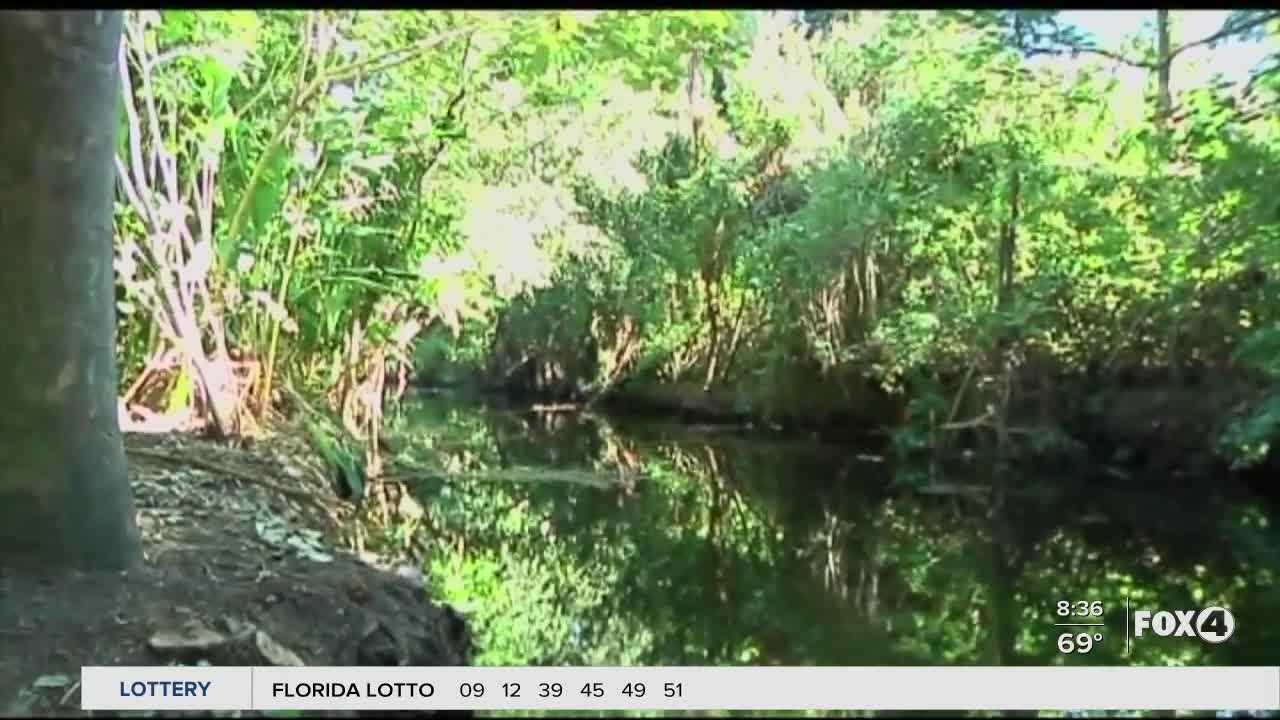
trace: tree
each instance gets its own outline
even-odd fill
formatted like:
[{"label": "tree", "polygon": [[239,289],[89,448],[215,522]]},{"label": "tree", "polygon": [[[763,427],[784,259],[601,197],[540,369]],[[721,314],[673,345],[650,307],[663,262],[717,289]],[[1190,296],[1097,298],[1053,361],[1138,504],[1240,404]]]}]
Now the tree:
[{"label": "tree", "polygon": [[0,13],[0,93],[6,109],[0,116],[0,328],[0,546],[0,563],[46,565],[87,569],[127,567],[139,557],[139,545],[125,455],[118,422],[112,224],[121,13],[117,12],[31,12]]}]

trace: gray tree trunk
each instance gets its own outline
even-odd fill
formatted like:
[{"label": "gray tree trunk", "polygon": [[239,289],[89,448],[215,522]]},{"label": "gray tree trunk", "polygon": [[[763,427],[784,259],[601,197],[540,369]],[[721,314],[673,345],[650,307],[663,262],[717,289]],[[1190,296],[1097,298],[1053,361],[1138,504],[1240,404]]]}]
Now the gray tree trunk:
[{"label": "gray tree trunk", "polygon": [[31,564],[89,569],[126,567],[136,562],[140,554],[126,460],[118,422],[112,230],[119,87],[117,56],[122,17],[119,12],[87,11],[46,12],[0,11],[0,236],[0,566]]},{"label": "gray tree trunk", "polygon": [[1173,54],[1171,43],[1170,10],[1156,10],[1157,46],[1157,122],[1161,131],[1165,133],[1172,112],[1171,73]]}]

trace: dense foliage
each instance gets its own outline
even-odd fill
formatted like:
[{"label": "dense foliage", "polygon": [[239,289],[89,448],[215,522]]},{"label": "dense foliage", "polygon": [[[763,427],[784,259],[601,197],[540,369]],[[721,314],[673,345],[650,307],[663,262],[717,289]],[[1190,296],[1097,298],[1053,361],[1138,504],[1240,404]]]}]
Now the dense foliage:
[{"label": "dense foliage", "polygon": [[[806,14],[739,12],[388,12],[324,11],[131,12],[122,56],[126,87],[119,155],[118,272],[127,401],[162,410],[196,409],[227,433],[264,418],[286,382],[325,392],[353,429],[380,423],[383,397],[401,389],[411,370],[432,381],[463,379],[543,395],[597,395],[614,389],[663,386],[729,394],[732,405],[763,416],[866,405],[870,394],[899,398],[909,419],[897,437],[903,449],[935,445],[952,430],[976,431],[998,444],[1052,438],[1073,387],[1155,376],[1229,378],[1250,387],[1220,430],[1221,448],[1241,464],[1264,458],[1280,424],[1280,199],[1270,185],[1280,158],[1275,56],[1247,82],[1178,86],[1177,54],[1203,38],[1136,39],[1121,63],[1146,79],[1146,95],[1109,70],[1117,59],[1059,27],[1052,13],[855,12]],[[1218,39],[1273,43],[1280,28],[1275,13],[1234,13]]]}]

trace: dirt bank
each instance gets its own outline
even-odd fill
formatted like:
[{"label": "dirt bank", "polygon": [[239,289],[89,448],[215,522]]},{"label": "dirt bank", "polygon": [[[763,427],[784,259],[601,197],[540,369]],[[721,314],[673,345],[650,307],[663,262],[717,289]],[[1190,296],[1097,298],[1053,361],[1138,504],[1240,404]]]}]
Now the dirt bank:
[{"label": "dirt bank", "polygon": [[469,665],[472,645],[465,622],[452,609],[432,602],[409,558],[380,558],[338,549],[350,508],[344,508],[304,459],[305,450],[283,438],[240,450],[178,434],[126,436],[146,560],[142,568],[125,573],[21,573],[0,569],[0,708],[6,715],[79,715],[79,673],[84,665],[164,665],[169,663],[227,665],[300,664],[331,665]]}]

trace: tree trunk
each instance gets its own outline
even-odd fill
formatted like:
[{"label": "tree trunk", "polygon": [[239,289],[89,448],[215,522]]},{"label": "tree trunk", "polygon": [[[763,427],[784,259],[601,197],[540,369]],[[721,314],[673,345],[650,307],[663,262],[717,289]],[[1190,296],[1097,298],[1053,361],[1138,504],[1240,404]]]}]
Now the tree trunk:
[{"label": "tree trunk", "polygon": [[1162,133],[1167,131],[1167,127],[1172,111],[1171,76],[1172,56],[1171,43],[1170,10],[1157,10],[1157,109],[1156,116],[1158,125]]},{"label": "tree trunk", "polygon": [[[1171,118],[1172,112],[1171,70],[1174,56],[1171,41],[1170,10],[1156,10],[1157,56],[1157,104],[1155,118],[1158,137],[1160,172],[1166,172],[1172,156]],[[1182,381],[1180,354],[1180,328],[1181,320],[1180,299],[1175,297],[1171,307],[1171,315],[1167,332],[1166,353],[1166,362],[1171,380],[1176,384]]]},{"label": "tree trunk", "polygon": [[128,567],[140,553],[127,465],[118,422],[112,230],[118,87],[117,53],[122,21],[121,12],[89,11],[51,12],[7,11],[0,14],[0,197],[0,439],[0,565],[33,564],[87,569]]}]

